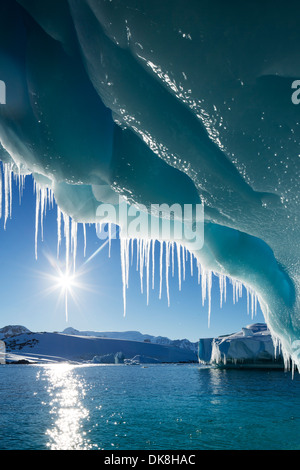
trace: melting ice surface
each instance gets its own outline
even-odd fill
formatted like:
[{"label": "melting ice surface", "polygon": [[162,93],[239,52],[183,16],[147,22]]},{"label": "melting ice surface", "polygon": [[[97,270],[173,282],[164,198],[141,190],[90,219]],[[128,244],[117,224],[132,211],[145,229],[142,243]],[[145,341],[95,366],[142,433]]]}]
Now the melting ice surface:
[{"label": "melting ice surface", "polygon": [[[5,224],[11,210],[11,189],[12,173],[19,179],[21,189],[25,174],[32,174],[36,184],[36,241],[47,203],[55,199],[58,206],[58,246],[64,236],[67,247],[67,264],[71,252],[76,257],[77,224],[96,223],[96,209],[101,201],[118,207],[119,196],[129,205],[158,203],[203,204],[205,209],[204,247],[194,251],[183,240],[180,246],[171,240],[159,244],[168,269],[175,254],[180,258],[179,285],[184,274],[186,255],[196,259],[204,295],[210,296],[212,274],[219,275],[221,298],[226,292],[226,277],[231,280],[235,296],[245,286],[254,306],[257,298],[274,339],[280,343],[287,362],[300,366],[299,261],[299,135],[300,109],[291,102],[291,84],[300,74],[300,61],[297,49],[300,33],[296,16],[291,13],[298,7],[294,0],[273,7],[272,2],[235,2],[186,0],[65,0],[36,2],[32,0],[1,0],[0,5],[0,78],[6,85],[6,104],[0,106],[0,155],[4,166],[0,185],[4,187],[3,212]],[[145,267],[149,289],[153,242],[144,232],[137,242],[141,273]],[[124,295],[128,282],[130,241],[123,237],[120,226]]]}]

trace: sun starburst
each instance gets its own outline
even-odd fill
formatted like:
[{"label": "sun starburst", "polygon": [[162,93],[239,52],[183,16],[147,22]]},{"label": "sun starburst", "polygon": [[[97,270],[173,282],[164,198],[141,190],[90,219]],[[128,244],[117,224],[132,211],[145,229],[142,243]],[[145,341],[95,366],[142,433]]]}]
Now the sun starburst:
[{"label": "sun starburst", "polygon": [[84,269],[76,271],[71,267],[63,264],[56,259],[49,255],[46,255],[48,261],[52,268],[53,272],[51,273],[43,273],[43,277],[46,279],[49,286],[43,294],[51,294],[55,292],[59,292],[58,299],[59,303],[64,303],[65,317],[67,322],[69,317],[69,302],[70,296],[77,305],[78,303],[76,292],[83,289],[86,290],[91,291],[90,286],[84,284],[81,279],[86,272]]}]

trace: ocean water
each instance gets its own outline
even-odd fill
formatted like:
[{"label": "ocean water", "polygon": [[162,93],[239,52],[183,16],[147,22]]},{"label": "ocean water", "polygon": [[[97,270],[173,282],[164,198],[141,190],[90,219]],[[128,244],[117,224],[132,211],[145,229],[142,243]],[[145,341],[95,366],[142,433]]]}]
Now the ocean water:
[{"label": "ocean water", "polygon": [[293,380],[291,374],[280,371],[250,370],[220,370],[192,365],[159,365],[139,366],[109,365],[77,366],[63,364],[46,366],[26,365],[6,365],[0,367],[0,450],[85,450],[164,450],[293,450],[300,449],[300,375],[296,372]]}]

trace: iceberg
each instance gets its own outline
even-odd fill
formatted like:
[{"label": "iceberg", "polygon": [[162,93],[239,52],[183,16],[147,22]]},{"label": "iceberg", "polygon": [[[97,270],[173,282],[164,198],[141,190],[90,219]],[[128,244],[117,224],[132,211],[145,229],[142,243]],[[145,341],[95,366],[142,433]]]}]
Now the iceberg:
[{"label": "iceberg", "polygon": [[[208,299],[209,316],[213,274],[219,277],[221,302],[226,299],[226,283],[231,281],[234,298],[239,298],[242,286],[246,287],[251,310],[259,302],[272,337],[276,344],[280,342],[286,365],[300,366],[299,227],[299,110],[295,96],[295,84],[300,74],[300,62],[298,48],[300,32],[296,15],[297,1],[289,0],[274,7],[272,2],[225,2],[218,0],[211,4],[203,0],[166,0],[67,0],[38,2],[31,0],[0,0],[0,79],[5,85],[5,104],[0,104],[0,156],[2,168],[0,204],[5,226],[12,212],[12,177],[19,182],[20,191],[27,175],[34,177],[36,194],[36,246],[43,233],[43,219],[47,205],[56,202],[58,210],[58,247],[64,236],[67,249],[66,264],[70,264],[69,251],[76,257],[77,225],[98,224],[97,211],[100,204],[109,204],[119,210],[120,206],[139,207],[149,216],[153,204],[201,205],[204,209],[204,245],[196,249],[183,237],[181,241],[152,239],[147,230],[141,231],[137,241],[141,275],[146,269],[147,285],[151,282],[151,251],[158,241],[167,272],[175,252],[178,257],[179,288],[185,267],[186,252],[196,261],[204,300]],[[126,224],[120,223],[124,305],[125,310],[129,268],[128,257],[133,245],[121,232],[126,232]],[[112,223],[109,216],[100,222]]]},{"label": "iceberg", "polygon": [[138,355],[124,362],[128,365],[152,364],[159,364],[159,360],[157,358],[147,357],[142,355]]},{"label": "iceberg", "polygon": [[5,342],[0,340],[0,364],[2,365],[6,363],[6,347]]},{"label": "iceberg", "polygon": [[102,356],[94,356],[91,362],[95,364],[123,364],[124,362],[124,354],[121,352],[119,352],[115,354],[109,354]]},{"label": "iceberg", "polygon": [[276,348],[273,342],[272,336],[266,324],[256,323],[243,328],[241,332],[210,339],[206,338],[199,341],[198,359],[200,363],[214,365],[219,367],[234,368],[264,368],[268,369],[275,368],[283,369],[284,365],[284,361],[280,348]]}]

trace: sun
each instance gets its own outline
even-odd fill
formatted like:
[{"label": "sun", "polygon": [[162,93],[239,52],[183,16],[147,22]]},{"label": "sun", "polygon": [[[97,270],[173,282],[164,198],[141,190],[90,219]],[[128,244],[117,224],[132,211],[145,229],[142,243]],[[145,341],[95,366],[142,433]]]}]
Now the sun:
[{"label": "sun", "polygon": [[57,279],[57,288],[61,290],[61,295],[64,297],[66,321],[68,321],[68,301],[69,293],[73,298],[74,296],[73,289],[75,286],[79,287],[79,284],[75,282],[75,274],[71,274],[70,272],[66,270],[65,272],[60,271],[59,274],[56,279]]},{"label": "sun", "polygon": [[54,293],[58,294],[57,297],[58,303],[62,302],[64,304],[65,316],[66,321],[68,322],[69,312],[69,300],[71,299],[74,304],[79,308],[81,308],[77,293],[83,290],[95,294],[99,293],[99,289],[83,281],[83,279],[93,268],[87,266],[90,262],[102,249],[107,243],[106,241],[97,251],[76,270],[73,265],[66,262],[64,263],[45,251],[44,255],[51,267],[52,273],[46,272],[38,272],[39,276],[44,278],[48,282],[48,287],[44,290],[40,292],[40,295],[50,295]]},{"label": "sun", "polygon": [[62,267],[60,261],[47,254],[44,256],[46,256],[54,272],[52,274],[48,273],[43,275],[51,284],[45,293],[52,294],[50,293],[58,292],[58,300],[63,301],[65,308],[65,315],[66,321],[68,321],[69,297],[71,297],[73,301],[76,301],[76,291],[79,289],[87,289],[87,287],[83,285],[79,278],[82,276],[83,272],[77,272],[68,265],[63,266]]},{"label": "sun", "polygon": [[63,273],[60,273],[59,277],[58,275],[57,281],[58,287],[59,287],[64,291],[70,291],[75,284],[75,276],[67,272]]}]

